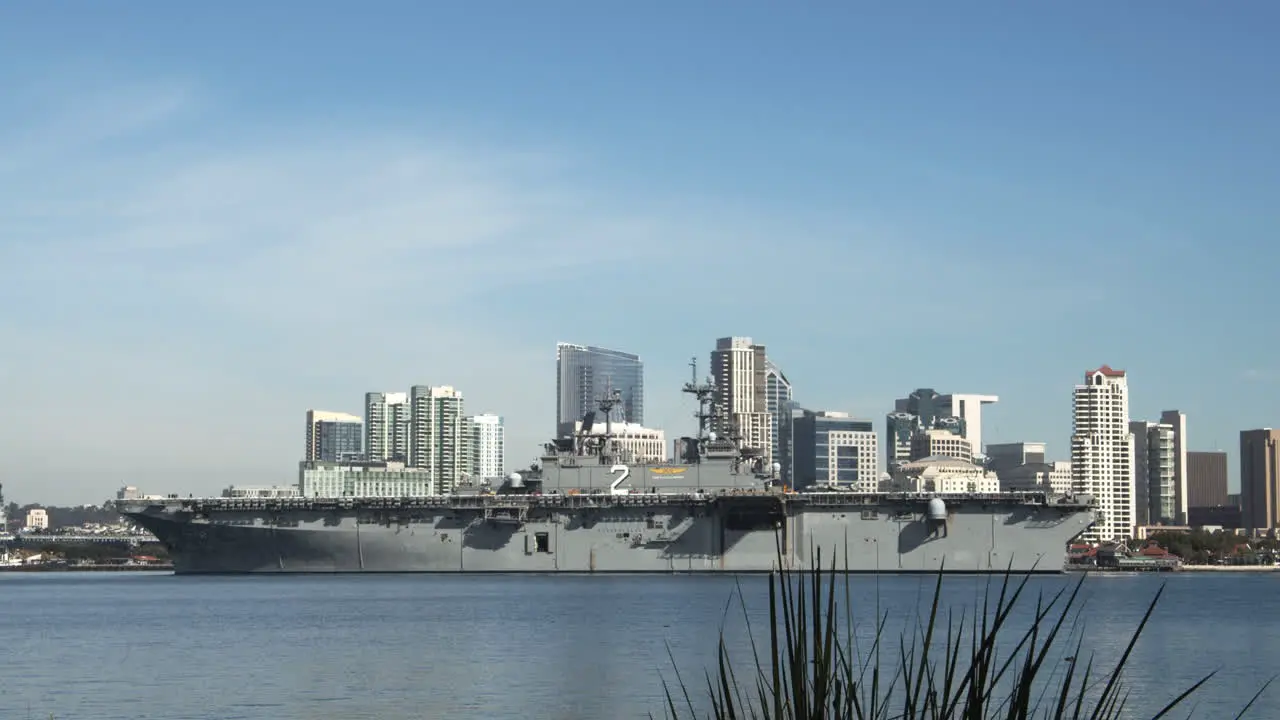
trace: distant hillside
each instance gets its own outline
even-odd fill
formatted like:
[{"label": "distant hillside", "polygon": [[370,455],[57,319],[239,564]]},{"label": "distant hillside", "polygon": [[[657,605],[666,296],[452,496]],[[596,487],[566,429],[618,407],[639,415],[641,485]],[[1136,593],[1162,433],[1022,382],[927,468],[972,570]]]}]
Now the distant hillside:
[{"label": "distant hillside", "polygon": [[36,508],[44,508],[48,514],[50,529],[54,529],[69,526],[79,526],[87,523],[110,524],[121,523],[122,517],[113,510],[92,506],[68,507],[46,506],[38,504],[19,505],[15,503],[9,503],[7,509],[10,526],[21,527],[25,522],[27,511]]}]

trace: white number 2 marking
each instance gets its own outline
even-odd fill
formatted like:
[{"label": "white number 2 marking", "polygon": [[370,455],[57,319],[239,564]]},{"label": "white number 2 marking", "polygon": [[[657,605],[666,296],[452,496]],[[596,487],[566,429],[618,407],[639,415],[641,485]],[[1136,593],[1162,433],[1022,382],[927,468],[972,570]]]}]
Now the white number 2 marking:
[{"label": "white number 2 marking", "polygon": [[610,486],[610,493],[613,495],[622,495],[629,494],[629,489],[619,489],[619,486],[629,478],[629,467],[625,465],[613,465],[609,471],[619,474]]}]

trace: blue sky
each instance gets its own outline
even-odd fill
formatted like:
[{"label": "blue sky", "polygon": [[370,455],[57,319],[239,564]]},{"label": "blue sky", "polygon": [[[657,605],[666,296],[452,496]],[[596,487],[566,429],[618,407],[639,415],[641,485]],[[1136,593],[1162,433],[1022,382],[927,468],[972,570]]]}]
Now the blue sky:
[{"label": "blue sky", "polygon": [[559,340],[620,347],[647,361],[647,423],[684,432],[692,407],[677,391],[692,355],[705,367],[716,336],[751,335],[786,369],[804,403],[882,420],[893,399],[917,387],[1000,395],[985,417],[987,441],[1041,440],[1066,458],[1072,386],[1102,362],[1129,370],[1135,419],[1173,407],[1187,412],[1193,449],[1234,449],[1239,429],[1280,424],[1280,369],[1273,309],[1280,188],[1280,66],[1272,40],[1280,9],[1272,3],[1078,3],[1050,8],[1002,3],[566,3],[228,3],[201,5],[138,1],[123,5],[12,3],[0,8],[0,320],[5,495],[21,502],[98,502],[126,482],[150,491],[212,493],[227,485],[293,480],[307,407],[359,412],[364,391],[450,383],[465,392],[469,410],[507,416],[510,465],[527,465],[554,421],[554,345]]}]

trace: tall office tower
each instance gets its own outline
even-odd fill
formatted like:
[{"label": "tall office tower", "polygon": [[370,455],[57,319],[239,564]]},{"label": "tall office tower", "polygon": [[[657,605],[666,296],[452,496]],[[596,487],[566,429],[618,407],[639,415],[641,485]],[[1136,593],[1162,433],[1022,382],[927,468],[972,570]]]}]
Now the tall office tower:
[{"label": "tall office tower", "polygon": [[1227,452],[1212,452],[1190,451],[1187,455],[1188,514],[1191,508],[1221,507],[1229,505],[1227,476],[1228,472]]},{"label": "tall office tower", "polygon": [[753,344],[750,337],[725,337],[717,340],[716,348],[711,354],[711,373],[714,380],[712,431],[722,437],[738,439],[740,446],[759,449],[769,456],[765,462],[772,462],[772,421],[768,409],[765,346]]},{"label": "tall office tower", "polygon": [[778,415],[774,416],[773,422],[777,436],[777,446],[781,455],[773,460],[781,466],[781,479],[789,486],[794,486],[795,478],[795,421],[805,413],[803,409],[795,400],[789,400],[780,404]]},{"label": "tall office tower", "polygon": [[503,418],[495,414],[481,414],[469,418],[472,473],[479,478],[496,479],[504,477],[505,453],[505,435]]},{"label": "tall office tower", "polygon": [[794,417],[795,487],[820,486],[837,487],[858,492],[876,492],[879,488],[878,457],[878,440],[870,421],[853,419],[848,413],[805,410]]},{"label": "tall office tower", "polygon": [[371,462],[381,462],[390,461],[407,462],[410,448],[410,407],[407,393],[372,392],[365,395],[365,441],[364,446],[366,459]]},{"label": "tall office tower", "polygon": [[1187,524],[1189,507],[1188,474],[1188,459],[1186,415],[1176,410],[1166,410],[1161,413],[1160,422],[1172,427],[1174,435],[1174,474],[1173,483],[1175,524]]},{"label": "tall office tower", "polygon": [[599,401],[608,393],[617,390],[623,402],[612,410],[613,421],[643,424],[644,393],[643,364],[639,356],[617,350],[559,342],[557,346],[557,385],[556,432],[564,424],[582,420],[586,413],[597,411]]},{"label": "tall office tower", "polygon": [[1139,526],[1160,524],[1170,525],[1179,523],[1176,501],[1175,476],[1177,458],[1174,426],[1163,423],[1140,421],[1131,421],[1128,427],[1134,439],[1134,523]]},{"label": "tall office tower", "polygon": [[472,473],[471,463],[470,434],[466,420],[461,392],[450,386],[427,386],[417,385],[410,388],[411,424],[411,444],[409,458],[409,466],[430,471],[436,492],[440,494],[449,494],[464,478]]},{"label": "tall office tower", "polygon": [[1280,520],[1280,430],[1265,428],[1240,432],[1240,474],[1242,518],[1245,528],[1253,530],[1269,530],[1275,528]]},{"label": "tall office tower", "polygon": [[939,394],[930,388],[922,388],[912,392],[908,397],[895,400],[895,413],[907,413],[917,417],[920,427],[926,430],[938,427],[940,421],[953,417],[959,420],[958,426],[961,436],[970,442],[974,457],[983,455],[982,420],[982,406],[999,402],[998,396],[970,394]]},{"label": "tall office tower", "polygon": [[904,411],[897,411],[886,415],[886,438],[887,464],[890,471],[898,464],[911,461],[914,436],[921,427],[920,419],[914,414]]},{"label": "tall office tower", "polygon": [[1072,481],[1075,492],[1092,494],[1098,505],[1098,521],[1081,536],[1087,542],[1126,540],[1132,537],[1135,525],[1134,437],[1129,430],[1129,404],[1126,372],[1104,366],[1084,374],[1085,383],[1076,386],[1073,395],[1073,434],[1071,438]]},{"label": "tall office tower", "polygon": [[307,410],[306,415],[306,443],[303,460],[337,462],[357,460],[362,456],[364,425],[363,418],[346,413],[315,410]]},{"label": "tall office tower", "polygon": [[793,394],[792,386],[783,372],[773,361],[766,357],[765,362],[766,409],[771,419],[771,457],[785,468],[789,466],[791,457],[788,449],[782,447],[783,434],[780,427],[790,417]]}]

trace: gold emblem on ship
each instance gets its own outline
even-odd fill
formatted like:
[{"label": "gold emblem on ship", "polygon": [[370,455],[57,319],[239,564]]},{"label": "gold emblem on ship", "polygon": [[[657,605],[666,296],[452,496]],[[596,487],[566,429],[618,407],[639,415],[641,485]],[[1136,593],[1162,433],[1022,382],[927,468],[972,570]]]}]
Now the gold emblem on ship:
[{"label": "gold emblem on ship", "polygon": [[649,470],[654,474],[661,475],[676,475],[684,473],[684,468],[680,467],[656,467]]}]

